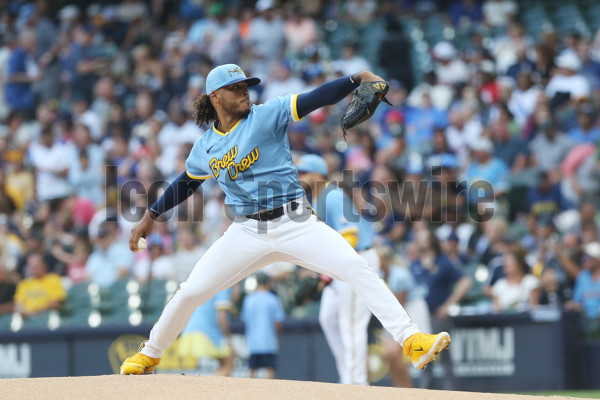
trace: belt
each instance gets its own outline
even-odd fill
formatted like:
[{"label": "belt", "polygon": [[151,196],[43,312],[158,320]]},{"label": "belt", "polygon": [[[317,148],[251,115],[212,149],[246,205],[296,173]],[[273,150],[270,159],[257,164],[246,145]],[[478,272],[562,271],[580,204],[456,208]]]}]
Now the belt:
[{"label": "belt", "polygon": [[[276,219],[284,215],[285,211],[286,204],[282,206],[268,210],[263,210],[257,213],[249,215],[246,215],[246,218],[253,219],[260,221],[268,221]],[[299,206],[299,202],[292,201],[290,204],[291,211],[295,211]]]}]

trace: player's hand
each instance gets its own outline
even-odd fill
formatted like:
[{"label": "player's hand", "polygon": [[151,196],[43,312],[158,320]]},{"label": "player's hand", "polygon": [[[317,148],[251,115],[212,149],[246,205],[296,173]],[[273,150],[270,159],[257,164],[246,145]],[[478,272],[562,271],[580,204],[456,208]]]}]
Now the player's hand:
[{"label": "player's hand", "polygon": [[149,211],[145,211],[143,218],[139,222],[135,224],[131,231],[129,244],[131,252],[138,252],[138,242],[141,237],[146,238],[152,231],[154,222]]}]

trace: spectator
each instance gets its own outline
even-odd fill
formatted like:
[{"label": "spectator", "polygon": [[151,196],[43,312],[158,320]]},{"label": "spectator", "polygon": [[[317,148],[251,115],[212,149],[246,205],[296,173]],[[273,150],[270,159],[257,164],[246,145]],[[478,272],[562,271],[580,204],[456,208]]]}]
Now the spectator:
[{"label": "spectator", "polygon": [[497,312],[518,311],[522,311],[537,304],[539,297],[539,281],[532,275],[527,273],[528,268],[525,261],[526,249],[515,247],[508,251],[504,258],[503,267],[504,277],[500,279],[493,285],[492,290],[494,298],[494,308]]},{"label": "spectator", "polygon": [[524,72],[519,72],[516,76],[516,89],[512,91],[510,99],[508,103],[508,108],[514,116],[516,122],[522,127],[534,112],[538,97],[542,93],[539,87],[533,85],[530,73]]},{"label": "spectator", "polygon": [[511,20],[518,12],[518,6],[513,0],[486,0],[483,5],[483,13],[485,22],[491,27],[496,28],[506,27]]},{"label": "spectator", "polygon": [[13,313],[14,307],[14,297],[16,290],[16,285],[12,280],[8,270],[2,261],[0,261],[0,315],[8,314]]},{"label": "spectator", "polygon": [[453,25],[461,29],[467,28],[474,24],[481,22],[483,18],[482,5],[473,0],[457,0],[450,5],[448,12],[452,21]]},{"label": "spectator", "polygon": [[580,105],[577,109],[577,125],[569,131],[569,138],[576,144],[583,144],[587,143],[594,144],[600,140],[600,129],[597,124],[597,117],[593,105],[588,102]]},{"label": "spectator", "polygon": [[203,358],[210,358],[215,359],[219,362],[219,366],[215,373],[216,376],[229,376],[233,370],[235,358],[231,341],[231,336],[229,322],[229,314],[231,307],[231,289],[226,289],[213,297],[193,312],[186,326],[181,333],[179,345],[179,355],[184,356],[192,356],[198,359]]},{"label": "spectator", "polygon": [[368,61],[363,57],[359,55],[359,46],[355,43],[345,43],[342,49],[341,58],[333,62],[332,66],[335,71],[340,71],[344,75],[351,75],[355,73],[355,71],[371,70],[371,67]]},{"label": "spectator", "polygon": [[132,272],[133,278],[143,283],[149,282],[154,279],[159,280],[168,280],[175,279],[175,271],[173,261],[170,256],[166,255],[164,251],[164,246],[160,234],[155,232],[148,237],[147,242],[148,250],[136,256],[132,268]]},{"label": "spectator", "polygon": [[573,295],[573,300],[566,305],[568,309],[583,311],[586,318],[593,320],[597,320],[600,315],[600,243],[596,242],[588,243],[584,248],[584,270],[578,276],[575,283],[575,287]]},{"label": "spectator", "polygon": [[579,72],[582,66],[581,60],[573,53],[565,53],[557,57],[555,61],[557,67],[557,71],[549,81],[545,91],[547,96],[551,99],[552,104],[552,108],[558,107],[566,102],[574,103],[582,99],[589,98],[590,92],[590,86],[588,82]]},{"label": "spectator", "polygon": [[290,16],[286,20],[284,24],[284,29],[287,45],[287,52],[293,55],[299,55],[312,45],[318,38],[318,34],[317,27],[313,19],[307,17],[305,13],[301,7],[296,5],[293,9]]},{"label": "spectator", "polygon": [[52,130],[49,128],[43,128],[39,139],[31,144],[29,148],[29,157],[32,165],[36,171],[36,188],[37,200],[40,202],[54,201],[54,203],[69,196],[72,190],[71,186],[66,178],[71,160],[69,147],[55,139]]},{"label": "spectator", "polygon": [[557,182],[560,176],[559,167],[561,163],[573,147],[573,142],[565,135],[559,132],[551,116],[550,109],[545,105],[540,105],[537,108],[534,116],[536,135],[529,145],[529,149],[532,154],[535,165],[540,169],[549,173],[552,181]]},{"label": "spectator", "polygon": [[450,306],[457,304],[471,287],[471,280],[454,267],[443,253],[436,236],[426,229],[422,229],[416,233],[416,243],[419,254],[418,258],[409,266],[417,285],[425,294],[425,298],[431,314],[441,319],[447,318]]},{"label": "spectator", "polygon": [[270,280],[268,275],[259,272],[256,276],[257,287],[255,291],[245,297],[241,308],[240,319],[244,322],[246,339],[249,355],[250,378],[254,378],[256,371],[262,368],[266,369],[266,379],[274,379],[277,366],[277,357],[282,327],[282,322],[286,317],[279,297],[270,291]]},{"label": "spectator", "polygon": [[[493,156],[494,145],[490,139],[482,137],[470,145],[473,155],[473,161],[469,166],[465,174],[468,187],[468,200],[470,204],[478,204],[482,201],[489,202],[499,198],[509,190],[510,186],[509,169],[503,161]],[[483,193],[480,192],[483,188]]]},{"label": "spectator", "polygon": [[282,58],[285,44],[284,23],[275,9],[273,0],[263,0],[257,2],[255,7],[259,14],[257,17],[253,18],[250,27],[250,32],[248,36],[246,44],[253,57],[253,71],[266,71],[271,63]]},{"label": "spectator", "polygon": [[35,108],[33,88],[32,84],[41,78],[42,73],[34,59],[36,35],[34,31],[30,30],[23,30],[19,36],[19,46],[12,51],[8,62],[8,70],[6,88],[6,100],[13,111],[21,112],[28,119],[33,117]]},{"label": "spectator", "polygon": [[179,228],[177,232],[176,249],[173,259],[176,280],[180,283],[186,281],[196,263],[207,249],[200,244],[195,234],[194,227],[190,225]]},{"label": "spectator", "polygon": [[27,269],[30,277],[24,279],[17,284],[16,293],[14,298],[15,302],[15,311],[26,317],[30,317],[43,312],[57,309],[65,298],[66,293],[62,285],[60,276],[52,273],[48,273],[48,268],[44,260],[44,256],[39,253],[31,253],[27,259]]},{"label": "spectator", "polygon": [[560,283],[557,278],[555,270],[549,268],[542,271],[540,282],[540,286],[538,303],[539,305],[548,306],[561,310],[566,303],[572,296],[572,289],[565,283]]},{"label": "spectator", "polygon": [[468,70],[465,64],[461,59],[457,57],[457,52],[455,47],[449,42],[440,42],[436,44],[432,50],[432,58],[436,61],[435,72],[439,82],[443,84],[452,85],[467,82]]},{"label": "spectator", "polygon": [[105,223],[100,226],[94,245],[94,250],[87,260],[86,267],[87,276],[89,280],[101,287],[109,287],[119,279],[129,277],[133,256],[125,243],[118,242],[116,236],[116,228],[113,223]]},{"label": "spectator", "polygon": [[71,97],[82,97],[88,100],[91,98],[93,88],[98,78],[99,71],[107,66],[107,60],[98,58],[95,46],[93,43],[94,34],[92,25],[79,25],[74,30],[73,42],[71,43],[67,53],[62,60],[64,72],[70,89]]},{"label": "spectator", "polygon": [[560,192],[560,187],[558,183],[552,183],[548,173],[544,171],[539,171],[535,180],[535,186],[529,187],[527,195],[526,207],[525,211],[534,218],[537,218],[543,215],[549,216],[551,217],[566,209],[566,204]]},{"label": "spectator", "polygon": [[287,93],[296,93],[302,91],[304,86],[303,82],[292,74],[291,65],[286,61],[278,61],[271,65],[271,72],[267,80],[265,88],[262,97],[263,102],[264,102]]}]

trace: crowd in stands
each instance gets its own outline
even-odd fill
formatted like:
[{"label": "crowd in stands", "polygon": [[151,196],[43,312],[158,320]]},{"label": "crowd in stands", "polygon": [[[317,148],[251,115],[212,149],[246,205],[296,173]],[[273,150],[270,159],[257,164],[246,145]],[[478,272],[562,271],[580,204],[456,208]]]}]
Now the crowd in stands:
[{"label": "crowd in stands", "polygon": [[[442,319],[460,312],[514,312],[542,306],[579,310],[596,323],[600,315],[600,239],[599,234],[600,164],[600,32],[560,31],[553,28],[532,32],[520,17],[526,4],[510,0],[398,1],[352,0],[335,1],[211,0],[151,1],[128,0],[100,5],[81,1],[51,9],[47,1],[26,2],[4,1],[0,18],[0,313],[29,315],[60,308],[71,287],[86,281],[105,289],[124,279],[144,284],[156,280],[183,282],[206,248],[228,228],[223,195],[213,180],[156,226],[143,253],[129,252],[129,231],[144,208],[155,201],[165,183],[180,173],[193,143],[207,127],[197,127],[193,120],[193,101],[203,92],[206,75],[215,64],[236,63],[264,82],[250,91],[253,102],[259,104],[284,94],[307,91],[329,80],[363,70],[372,70],[390,81],[389,99],[393,107],[382,104],[371,119],[350,131],[345,142],[338,124],[349,100],[316,111],[288,128],[292,154],[320,153],[330,165],[330,179],[352,190],[356,204],[376,226],[378,250],[392,264],[386,277],[402,299],[425,299],[430,313]],[[322,281],[308,271],[289,265],[271,265],[266,269],[289,317],[316,316]],[[433,37],[420,28],[439,20],[442,37]],[[239,306],[246,287],[244,282],[233,290],[233,304]]]}]

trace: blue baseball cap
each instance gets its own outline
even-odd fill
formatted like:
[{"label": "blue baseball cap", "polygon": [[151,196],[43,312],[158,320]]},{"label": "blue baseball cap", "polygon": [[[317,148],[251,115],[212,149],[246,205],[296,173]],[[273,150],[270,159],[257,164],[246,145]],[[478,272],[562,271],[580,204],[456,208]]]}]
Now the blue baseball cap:
[{"label": "blue baseball cap", "polygon": [[235,64],[223,64],[211,70],[206,79],[206,92],[209,96],[213,92],[223,87],[236,83],[246,81],[249,87],[257,85],[261,82],[259,78],[253,77],[248,78],[240,67]]},{"label": "blue baseball cap", "polygon": [[328,167],[324,159],[318,155],[312,154],[307,154],[300,158],[297,164],[297,168],[298,172],[317,173],[327,177],[328,174]]}]

